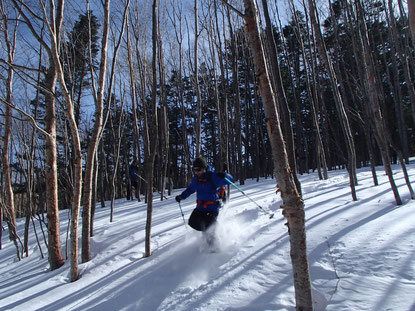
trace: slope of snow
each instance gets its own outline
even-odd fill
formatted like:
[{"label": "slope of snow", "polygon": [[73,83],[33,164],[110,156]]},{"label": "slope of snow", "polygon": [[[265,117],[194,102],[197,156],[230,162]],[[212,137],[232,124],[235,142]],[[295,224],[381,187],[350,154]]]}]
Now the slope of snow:
[{"label": "slope of snow", "polygon": [[[275,180],[263,179],[259,182],[249,180],[240,188],[267,211],[272,211],[276,216],[272,219],[236,189],[232,189],[230,203],[221,211],[217,228],[220,244],[220,252],[208,253],[201,233],[193,230],[184,223],[178,205],[173,198],[184,189],[177,190],[165,201],[156,200],[154,204],[151,244],[153,255],[143,259],[146,216],[146,204],[121,199],[116,202],[113,223],[109,222],[111,208],[97,206],[94,229],[94,236],[91,240],[92,261],[80,265],[81,277],[77,282],[69,283],[69,260],[59,270],[49,271],[48,258],[42,259],[31,226],[30,256],[19,262],[16,257],[14,245],[8,240],[8,231],[5,222],[0,253],[0,310],[161,310],[246,310],[295,310],[295,302],[288,233],[280,210],[281,198],[275,194]],[[388,180],[381,167],[377,167],[379,186],[373,186],[371,172],[366,168],[358,170],[357,202],[351,200],[348,176],[343,170],[329,172],[329,179],[321,182],[315,173],[300,176],[305,205],[309,261],[315,310],[415,310],[415,201],[411,199],[400,169],[395,165],[394,176],[404,203],[400,207],[396,205]],[[61,229],[64,254],[68,219],[68,211],[61,211]],[[182,202],[186,222],[195,204],[195,195]],[[412,182],[415,178],[415,166],[413,162],[407,167]],[[23,236],[24,219],[18,219],[19,235]],[[41,236],[41,230],[36,220],[37,233]],[[47,254],[42,237],[41,248]]]}]

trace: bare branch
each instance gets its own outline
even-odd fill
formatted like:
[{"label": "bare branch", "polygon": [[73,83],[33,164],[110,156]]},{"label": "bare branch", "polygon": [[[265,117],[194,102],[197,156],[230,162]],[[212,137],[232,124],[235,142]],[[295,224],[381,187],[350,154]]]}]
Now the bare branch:
[{"label": "bare branch", "polygon": [[[14,70],[19,69],[29,71],[31,71],[44,74],[44,72],[38,69],[28,67],[21,65],[20,65],[13,63],[13,64],[6,60],[2,58],[0,58],[0,64],[2,63],[10,67]],[[2,66],[5,70],[7,68],[0,65],[1,68]]]},{"label": "bare branch", "polygon": [[49,53],[51,52],[50,48],[44,40],[39,35],[34,28],[31,22],[31,18],[25,14],[25,13],[22,8],[22,7],[19,6],[19,4],[23,6],[31,15],[37,19],[44,21],[46,21],[45,20],[36,15],[23,1],[17,0],[12,0],[12,2],[15,7],[18,11],[21,16],[23,17],[26,24],[33,35],[37,40],[48,52]]},{"label": "bare branch", "polygon": [[241,17],[245,19],[246,16],[240,11],[234,7],[225,0],[222,0],[222,4],[223,3],[236,13]]},{"label": "bare branch", "polygon": [[43,129],[37,125],[36,120],[30,115],[23,110],[13,105],[1,98],[0,97],[0,101],[4,103],[4,104],[17,111],[29,119],[27,120],[21,120],[24,121],[30,121],[36,129],[46,136],[51,136],[50,134]]}]

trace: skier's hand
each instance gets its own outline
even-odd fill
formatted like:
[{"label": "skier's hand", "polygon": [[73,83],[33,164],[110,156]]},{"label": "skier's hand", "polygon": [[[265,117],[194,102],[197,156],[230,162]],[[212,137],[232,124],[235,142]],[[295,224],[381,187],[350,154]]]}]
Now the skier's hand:
[{"label": "skier's hand", "polygon": [[224,179],[226,177],[226,173],[222,172],[218,172],[217,175],[219,178]]},{"label": "skier's hand", "polygon": [[181,195],[179,195],[175,197],[175,200],[178,202],[180,202],[182,199]]}]

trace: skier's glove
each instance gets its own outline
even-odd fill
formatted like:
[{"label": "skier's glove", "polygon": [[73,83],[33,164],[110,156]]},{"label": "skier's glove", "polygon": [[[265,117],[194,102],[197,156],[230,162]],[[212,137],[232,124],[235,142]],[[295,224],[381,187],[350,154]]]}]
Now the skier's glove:
[{"label": "skier's glove", "polygon": [[175,200],[178,202],[180,202],[182,199],[181,195],[179,195],[175,197]]},{"label": "skier's glove", "polygon": [[219,178],[224,179],[226,177],[226,173],[222,172],[218,172],[217,175]]}]

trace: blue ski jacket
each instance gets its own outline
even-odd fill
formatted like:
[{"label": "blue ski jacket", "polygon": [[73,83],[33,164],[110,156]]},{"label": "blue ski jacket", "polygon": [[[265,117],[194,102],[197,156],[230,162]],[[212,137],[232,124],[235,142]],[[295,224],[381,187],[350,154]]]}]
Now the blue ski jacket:
[{"label": "blue ski jacket", "polygon": [[[216,211],[218,212],[221,205],[220,204],[219,196],[216,189],[219,187],[229,184],[230,183],[223,178],[220,178],[216,172],[212,171],[209,166],[207,170],[199,179],[197,175],[194,175],[190,184],[181,194],[182,199],[185,199],[195,192],[197,192],[197,205],[196,209],[207,211]],[[233,182],[233,178],[231,174],[226,173],[226,178]]]},{"label": "blue ski jacket", "polygon": [[136,165],[131,164],[129,168],[129,176],[130,180],[134,181],[138,181],[139,177],[138,172],[138,166]]}]

